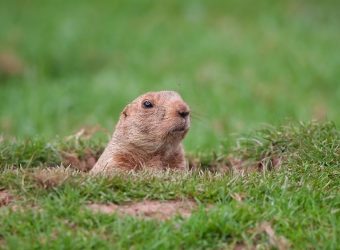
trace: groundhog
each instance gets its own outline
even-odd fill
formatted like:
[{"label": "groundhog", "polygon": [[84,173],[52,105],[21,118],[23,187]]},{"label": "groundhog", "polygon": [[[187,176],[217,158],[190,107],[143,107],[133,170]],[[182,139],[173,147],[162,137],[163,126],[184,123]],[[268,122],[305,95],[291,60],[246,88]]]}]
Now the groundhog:
[{"label": "groundhog", "polygon": [[91,173],[100,173],[108,170],[121,169],[129,170],[142,168],[142,167],[162,169],[166,168],[177,169],[185,169],[186,165],[184,154],[184,150],[181,142],[187,133],[190,127],[190,111],[189,106],[185,103],[177,92],[171,91],[162,91],[158,92],[149,92],[139,97],[125,107],[121,114],[111,139],[101,156],[91,171]]}]

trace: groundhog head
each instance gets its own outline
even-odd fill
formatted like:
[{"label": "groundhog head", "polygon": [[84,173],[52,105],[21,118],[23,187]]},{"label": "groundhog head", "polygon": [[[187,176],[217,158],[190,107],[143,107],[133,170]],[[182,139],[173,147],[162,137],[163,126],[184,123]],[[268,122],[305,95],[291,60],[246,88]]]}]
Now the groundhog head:
[{"label": "groundhog head", "polygon": [[150,92],[138,97],[131,103],[126,106],[122,112],[118,123],[117,124],[114,136],[125,142],[141,149],[153,152],[180,142],[184,138],[190,127],[190,110],[188,106],[177,92],[171,91],[161,91],[159,92]]}]

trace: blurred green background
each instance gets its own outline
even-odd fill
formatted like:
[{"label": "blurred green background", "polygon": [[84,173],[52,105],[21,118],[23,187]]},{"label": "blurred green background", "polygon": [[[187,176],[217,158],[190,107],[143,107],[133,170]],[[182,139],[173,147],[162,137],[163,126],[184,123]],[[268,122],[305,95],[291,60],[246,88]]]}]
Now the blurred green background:
[{"label": "blurred green background", "polygon": [[123,106],[145,91],[169,89],[178,91],[189,104],[194,112],[192,128],[185,142],[187,148],[191,151],[217,148],[222,139],[232,133],[244,132],[259,127],[263,124],[278,124],[287,119],[295,120],[328,119],[340,124],[339,108],[340,104],[340,1],[293,0],[277,1],[264,0],[254,1],[196,1],[192,0],[154,1],[91,1],[1,0],[0,5],[0,134],[22,138],[36,136],[53,138],[57,135],[65,136],[73,133],[82,127],[99,124],[111,131]]}]

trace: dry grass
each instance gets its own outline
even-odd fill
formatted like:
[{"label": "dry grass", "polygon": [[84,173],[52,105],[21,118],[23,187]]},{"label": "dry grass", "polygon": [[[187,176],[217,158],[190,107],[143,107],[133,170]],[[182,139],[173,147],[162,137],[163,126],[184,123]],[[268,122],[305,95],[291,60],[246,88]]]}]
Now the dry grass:
[{"label": "dry grass", "polygon": [[32,176],[34,181],[40,186],[45,189],[48,189],[57,187],[61,185],[70,177],[71,173],[68,169],[60,167],[56,168],[51,168],[39,169],[33,172]]}]

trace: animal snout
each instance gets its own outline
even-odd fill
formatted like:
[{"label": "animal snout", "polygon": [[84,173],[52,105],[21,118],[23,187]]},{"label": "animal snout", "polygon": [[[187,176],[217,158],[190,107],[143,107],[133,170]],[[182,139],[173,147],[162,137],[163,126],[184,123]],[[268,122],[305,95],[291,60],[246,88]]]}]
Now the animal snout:
[{"label": "animal snout", "polygon": [[187,106],[180,106],[177,111],[177,112],[179,115],[180,116],[183,118],[185,118],[189,116],[190,112],[190,111]]},{"label": "animal snout", "polygon": [[190,113],[189,111],[178,111],[178,113],[182,118],[186,118]]}]

